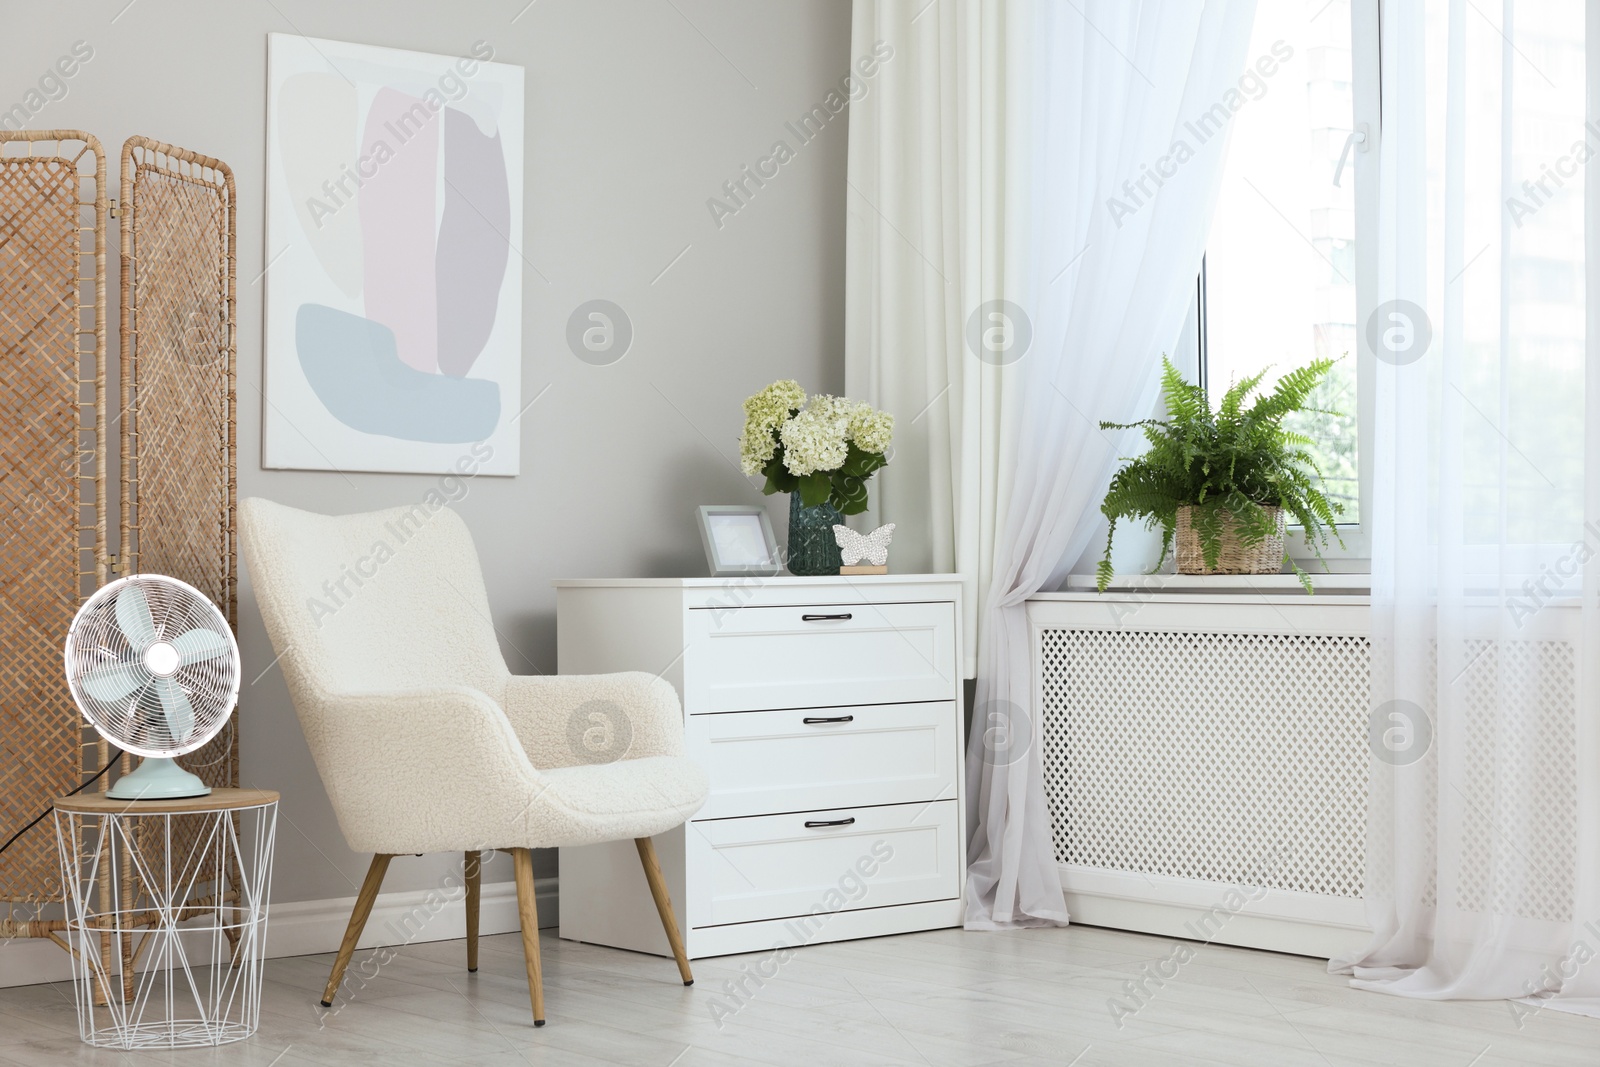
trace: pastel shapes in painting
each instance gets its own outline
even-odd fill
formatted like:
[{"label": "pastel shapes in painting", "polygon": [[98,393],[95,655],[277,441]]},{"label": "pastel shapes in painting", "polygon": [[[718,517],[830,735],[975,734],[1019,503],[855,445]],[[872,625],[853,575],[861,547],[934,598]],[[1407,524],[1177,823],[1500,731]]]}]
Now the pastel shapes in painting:
[{"label": "pastel shapes in painting", "polygon": [[[359,160],[355,154],[358,104],[355,88],[334,73],[302,72],[285,79],[277,94],[278,156],[300,229],[326,276],[352,300],[362,293],[362,244],[358,209],[356,204]],[[279,254],[282,249],[271,249],[268,257]]]},{"label": "pastel shapes in painting", "polygon": [[436,259],[439,370],[446,375],[464,377],[483,350],[493,329],[509,253],[510,202],[506,166],[499,132],[486,137],[468,114],[453,108],[444,109],[444,208],[439,228]]},{"label": "pastel shapes in painting", "polygon": [[296,343],[300,364],[309,384],[328,411],[343,424],[358,431],[406,440],[440,443],[469,443],[487,439],[498,425],[501,409],[499,385],[485,379],[466,379],[418,371],[398,357],[395,333],[381,323],[322,305],[303,304],[296,314]]},{"label": "pastel shapes in painting", "polygon": [[393,333],[400,362],[416,370],[432,374],[438,370],[435,268],[436,187],[439,143],[439,114],[418,98],[387,87],[378,90],[369,109],[362,141],[361,158],[372,160],[373,177],[365,180],[358,193],[365,268],[365,309],[366,317],[387,327]]}]

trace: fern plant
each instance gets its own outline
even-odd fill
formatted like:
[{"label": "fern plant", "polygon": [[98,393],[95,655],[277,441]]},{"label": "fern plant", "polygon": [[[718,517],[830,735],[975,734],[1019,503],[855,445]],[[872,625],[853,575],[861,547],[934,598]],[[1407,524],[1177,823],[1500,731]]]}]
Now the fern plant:
[{"label": "fern plant", "polygon": [[[1111,545],[1118,521],[1142,520],[1148,528],[1160,527],[1164,535],[1158,569],[1172,549],[1179,507],[1188,504],[1207,568],[1216,568],[1226,527],[1250,547],[1277,533],[1276,519],[1267,509],[1277,506],[1306,530],[1306,539],[1319,558],[1330,537],[1342,546],[1335,524],[1343,506],[1328,500],[1321,488],[1322,474],[1311,452],[1312,439],[1283,427],[1284,418],[1299,411],[1321,411],[1308,406],[1308,399],[1334,365],[1333,359],[1318,359],[1280,378],[1273,389],[1245,407],[1265,375],[1266,370],[1231,385],[1214,411],[1204,388],[1186,381],[1165,356],[1162,377],[1166,418],[1127,423],[1101,422],[1101,429],[1141,428],[1150,447],[1143,455],[1128,460],[1112,480],[1101,509],[1110,523],[1105,553],[1097,568],[1098,587],[1103,592],[1112,578]],[[1307,592],[1312,592],[1310,577],[1285,554]]]}]

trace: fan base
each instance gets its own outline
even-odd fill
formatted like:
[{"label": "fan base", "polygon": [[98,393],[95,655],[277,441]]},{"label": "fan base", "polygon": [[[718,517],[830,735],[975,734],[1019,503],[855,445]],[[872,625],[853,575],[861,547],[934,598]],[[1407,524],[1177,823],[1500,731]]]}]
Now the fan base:
[{"label": "fan base", "polygon": [[134,771],[122,777],[108,790],[107,795],[114,799],[139,800],[169,799],[204,796],[212,790],[197,776],[179,766],[174,759],[162,757],[145,757]]}]

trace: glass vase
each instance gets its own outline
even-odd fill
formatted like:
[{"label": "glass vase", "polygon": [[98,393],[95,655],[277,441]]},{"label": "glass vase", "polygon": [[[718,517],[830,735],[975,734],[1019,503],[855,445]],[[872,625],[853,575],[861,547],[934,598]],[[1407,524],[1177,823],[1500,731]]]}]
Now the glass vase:
[{"label": "glass vase", "polygon": [[800,576],[838,575],[841,564],[841,556],[833,528],[834,524],[844,524],[844,515],[828,502],[810,508],[803,505],[799,492],[790,493],[790,508],[787,567],[792,574]]}]

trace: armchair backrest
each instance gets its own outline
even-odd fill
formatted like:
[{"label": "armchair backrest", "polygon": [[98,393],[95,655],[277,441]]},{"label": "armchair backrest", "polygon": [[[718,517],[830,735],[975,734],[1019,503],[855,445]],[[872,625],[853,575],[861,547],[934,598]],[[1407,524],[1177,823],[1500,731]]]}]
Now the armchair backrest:
[{"label": "armchair backrest", "polygon": [[296,702],[322,694],[438,686],[471,686],[500,702],[509,674],[496,641],[477,552],[465,523],[449,507],[420,504],[367,513],[328,517],[257,498],[247,498],[240,506],[241,545],[256,599]]}]

